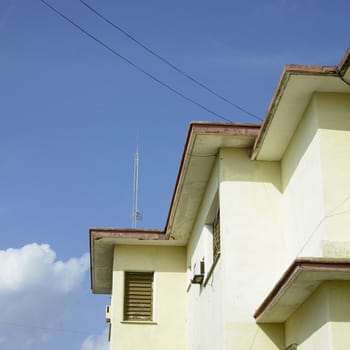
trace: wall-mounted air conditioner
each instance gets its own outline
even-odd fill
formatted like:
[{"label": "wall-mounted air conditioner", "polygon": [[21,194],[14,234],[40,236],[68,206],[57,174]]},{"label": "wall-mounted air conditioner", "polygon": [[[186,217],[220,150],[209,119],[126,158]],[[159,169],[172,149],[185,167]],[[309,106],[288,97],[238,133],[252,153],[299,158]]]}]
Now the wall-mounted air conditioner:
[{"label": "wall-mounted air conditioner", "polygon": [[111,322],[111,309],[110,305],[107,305],[106,308],[106,315],[105,313],[106,322],[109,323]]},{"label": "wall-mounted air conditioner", "polygon": [[205,271],[205,266],[204,259],[200,260],[202,261],[197,261],[194,265],[192,270],[191,283],[194,284],[200,284],[203,282]]}]

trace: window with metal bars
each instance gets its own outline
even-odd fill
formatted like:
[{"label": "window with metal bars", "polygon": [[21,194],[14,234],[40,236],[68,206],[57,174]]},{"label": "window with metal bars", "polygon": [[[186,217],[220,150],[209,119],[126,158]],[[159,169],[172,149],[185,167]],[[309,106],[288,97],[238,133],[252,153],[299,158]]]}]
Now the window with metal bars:
[{"label": "window with metal bars", "polygon": [[215,218],[213,224],[213,261],[215,262],[219,256],[220,252],[220,211],[218,210]]},{"label": "window with metal bars", "polygon": [[124,301],[124,321],[152,321],[153,315],[153,284],[154,272],[125,272]]}]

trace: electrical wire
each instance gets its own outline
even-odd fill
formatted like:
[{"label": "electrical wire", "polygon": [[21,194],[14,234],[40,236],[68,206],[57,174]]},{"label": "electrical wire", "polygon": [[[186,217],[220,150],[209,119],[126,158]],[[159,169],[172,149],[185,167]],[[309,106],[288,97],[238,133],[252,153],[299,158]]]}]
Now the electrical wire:
[{"label": "electrical wire", "polygon": [[239,110],[245,113],[255,119],[262,121],[262,119],[235,103],[226,98],[213,90],[206,85],[202,83],[169,61],[164,58],[153,50],[138,40],[128,32],[116,24],[111,21],[86,2],[82,0],[78,0],[91,11],[124,35],[158,59],[188,79],[197,85],[201,87],[215,96],[229,104]]},{"label": "electrical wire", "polygon": [[349,200],[350,200],[350,195],[347,195],[344,200],[341,202],[327,214],[323,216],[321,220],[318,223],[313,230],[307,237],[303,244],[295,256],[296,258],[300,256],[301,253],[305,248],[314,236],[314,235],[325,220],[328,218],[339,215],[342,215],[350,211],[350,209],[339,212],[337,210],[342,206]]},{"label": "electrical wire", "polygon": [[60,11],[44,0],[38,0],[62,18],[64,19],[80,31],[106,49],[116,56],[118,57],[151,79],[167,89],[191,103],[211,114],[221,119],[231,123],[233,121],[217,113],[182,93],[166,83],[165,83],[153,75],[149,73],[138,65],[119,53],[115,50],[79,25]]}]

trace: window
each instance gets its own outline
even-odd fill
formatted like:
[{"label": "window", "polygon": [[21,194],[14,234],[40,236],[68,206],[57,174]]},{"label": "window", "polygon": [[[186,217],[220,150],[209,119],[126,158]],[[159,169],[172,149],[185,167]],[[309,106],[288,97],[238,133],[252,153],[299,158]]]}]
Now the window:
[{"label": "window", "polygon": [[124,321],[152,321],[153,313],[153,282],[154,272],[125,272],[124,301]]},{"label": "window", "polygon": [[215,218],[213,224],[213,261],[215,262],[218,258],[220,254],[220,211],[218,210]]}]

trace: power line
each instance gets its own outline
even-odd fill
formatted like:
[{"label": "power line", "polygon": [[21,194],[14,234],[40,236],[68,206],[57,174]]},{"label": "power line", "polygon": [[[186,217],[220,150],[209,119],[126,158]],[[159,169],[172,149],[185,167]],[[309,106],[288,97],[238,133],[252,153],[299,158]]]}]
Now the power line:
[{"label": "power line", "polygon": [[145,75],[162,86],[191,103],[211,114],[219,118],[228,122],[232,122],[232,121],[219,114],[208,108],[177,90],[166,83],[165,83],[153,75],[149,73],[139,66],[124,56],[119,53],[108,45],[86,30],[78,24],[51,5],[44,0],[38,0],[41,2],[57,14],[75,27],[90,38],[109,51]]},{"label": "power line", "polygon": [[175,65],[161,56],[153,50],[138,40],[133,36],[125,30],[118,25],[114,23],[107,18],[99,12],[94,8],[82,0],[78,0],[91,11],[120,32],[127,36],[131,40],[140,46],[148,52],[176,71],[180,74],[184,76],[191,81],[201,87],[215,96],[229,104],[237,109],[258,120],[262,122],[262,118],[260,118],[254,114],[250,112],[244,108],[233,102],[216,92],[207,86]]}]

